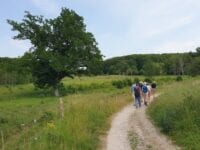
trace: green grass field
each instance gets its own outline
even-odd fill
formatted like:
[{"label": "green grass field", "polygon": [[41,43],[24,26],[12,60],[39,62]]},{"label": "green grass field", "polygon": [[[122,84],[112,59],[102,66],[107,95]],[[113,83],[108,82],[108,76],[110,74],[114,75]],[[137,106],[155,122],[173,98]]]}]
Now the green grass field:
[{"label": "green grass field", "polygon": [[18,149],[22,150],[37,149],[86,149],[95,149],[100,146],[100,141],[99,136],[105,134],[105,132],[109,127],[109,118],[121,108],[131,102],[130,91],[129,87],[118,89],[112,86],[112,81],[127,78],[123,76],[107,76],[101,77],[84,77],[72,79],[64,79],[63,81],[66,88],[72,91],[67,91],[67,95],[63,96],[65,115],[63,119],[61,118],[58,98],[52,97],[49,91],[34,89],[33,84],[23,85],[19,85],[11,87],[9,86],[5,87],[5,86],[0,87],[0,140],[0,149]]},{"label": "green grass field", "polygon": [[[36,149],[40,150],[47,149],[78,149],[91,150],[99,148],[101,145],[100,136],[105,134],[108,129],[109,129],[110,119],[113,114],[132,101],[130,93],[130,86],[123,86],[123,88],[119,89],[112,85],[113,81],[124,80],[128,78],[134,81],[135,77],[144,80],[144,77],[110,76],[99,76],[95,77],[83,77],[72,79],[66,78],[62,81],[67,89],[63,91],[65,96],[62,97],[64,102],[64,109],[65,115],[63,119],[61,117],[60,106],[58,98],[54,97],[51,90],[43,90],[35,89],[32,84],[11,86],[0,86],[0,149],[12,150],[15,149],[25,150]],[[176,140],[178,144],[186,147],[187,148],[192,145],[196,148],[199,146],[199,121],[197,116],[199,116],[199,93],[200,88],[197,88],[200,83],[197,79],[191,79],[185,76],[183,82],[176,82],[176,77],[170,76],[160,76],[155,78],[159,85],[159,90],[162,94],[157,101],[155,101],[148,111],[150,115],[154,120],[162,129],[166,133]],[[187,99],[192,99],[189,104]],[[174,119],[174,115],[179,117]],[[187,132],[189,128],[193,129]],[[184,98],[186,94],[188,98]],[[191,107],[194,111],[190,111]],[[174,91],[172,88],[176,87]]]},{"label": "green grass field", "polygon": [[196,78],[187,78],[183,81],[179,82],[175,82],[171,84],[167,84],[163,86],[159,90],[162,94],[152,104],[149,108],[147,112],[153,120],[157,126],[159,126],[162,132],[170,136],[174,142],[184,149],[189,150],[200,150],[200,80],[197,76]]}]

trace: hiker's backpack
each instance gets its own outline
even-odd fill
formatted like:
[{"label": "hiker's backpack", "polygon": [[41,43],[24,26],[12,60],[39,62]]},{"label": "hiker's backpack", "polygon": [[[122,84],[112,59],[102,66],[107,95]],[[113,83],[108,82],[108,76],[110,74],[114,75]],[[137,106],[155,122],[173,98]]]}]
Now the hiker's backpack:
[{"label": "hiker's backpack", "polygon": [[140,87],[138,86],[136,86],[134,90],[135,97],[139,97],[140,95]]},{"label": "hiker's backpack", "polygon": [[147,93],[148,91],[148,89],[146,85],[143,85],[142,89],[143,93]]}]

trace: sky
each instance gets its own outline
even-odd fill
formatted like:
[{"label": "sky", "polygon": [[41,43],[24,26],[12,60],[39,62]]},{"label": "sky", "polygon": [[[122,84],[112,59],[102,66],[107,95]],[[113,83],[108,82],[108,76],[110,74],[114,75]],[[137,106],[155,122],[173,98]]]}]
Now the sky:
[{"label": "sky", "polygon": [[88,32],[92,32],[98,44],[98,46],[105,58],[134,54],[165,53],[177,53],[195,51],[196,47],[200,46],[200,0],[0,0],[0,57],[18,57],[23,55],[32,45],[27,41],[12,40],[12,37],[18,33],[11,31],[11,26],[7,24],[6,20],[11,19],[19,22],[23,19],[24,11],[28,11],[35,15],[42,15],[47,18],[53,18],[58,16],[62,7],[65,7],[73,10],[81,16],[83,16],[86,27]]}]

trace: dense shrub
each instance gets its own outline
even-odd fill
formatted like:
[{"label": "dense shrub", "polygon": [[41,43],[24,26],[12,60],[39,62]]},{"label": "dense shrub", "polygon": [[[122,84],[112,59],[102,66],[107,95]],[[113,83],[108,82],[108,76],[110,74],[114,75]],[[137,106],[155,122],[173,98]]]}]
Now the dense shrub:
[{"label": "dense shrub", "polygon": [[132,84],[132,80],[127,78],[128,79],[124,79],[123,81],[125,86],[131,86]]},{"label": "dense shrub", "polygon": [[113,86],[119,89],[123,88],[124,87],[124,83],[120,80],[116,81],[113,81],[112,84]]},{"label": "dense shrub", "polygon": [[152,78],[148,77],[147,77],[143,80],[148,83],[152,83]]},{"label": "dense shrub", "polygon": [[139,83],[140,79],[136,77],[135,79],[134,77],[134,83]]},{"label": "dense shrub", "polygon": [[112,85],[117,88],[119,89],[129,86],[133,85],[132,84],[132,80],[127,78],[123,80],[120,80],[112,81]]},{"label": "dense shrub", "polygon": [[183,81],[183,80],[182,76],[177,76],[176,79],[176,81]]}]

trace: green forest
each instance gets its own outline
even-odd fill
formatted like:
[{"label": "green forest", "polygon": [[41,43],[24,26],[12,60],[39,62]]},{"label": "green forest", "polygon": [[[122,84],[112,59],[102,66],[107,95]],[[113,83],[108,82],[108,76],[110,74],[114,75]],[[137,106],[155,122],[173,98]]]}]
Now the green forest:
[{"label": "green forest", "polygon": [[105,74],[126,75],[143,75],[147,76],[162,75],[190,75],[194,76],[200,74],[200,49],[198,48],[197,47],[196,52],[183,53],[165,54],[137,54],[119,57],[112,58],[104,61],[103,66],[103,73]]},{"label": "green forest", "polygon": [[[80,75],[84,74],[91,75],[95,74],[102,75],[143,75],[147,76],[164,75],[188,75],[195,76],[200,74],[200,51],[198,47],[195,52],[184,53],[168,54],[136,54],[125,56],[117,57],[109,59],[103,61],[98,65],[97,65],[90,70],[90,72],[80,72]],[[29,83],[33,81],[32,75],[32,55],[29,53],[25,53],[24,56],[17,58],[0,58],[0,83],[6,85],[12,84],[16,84]]]}]

